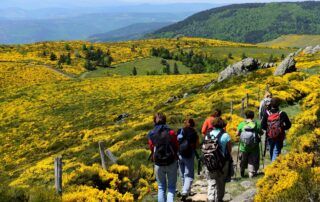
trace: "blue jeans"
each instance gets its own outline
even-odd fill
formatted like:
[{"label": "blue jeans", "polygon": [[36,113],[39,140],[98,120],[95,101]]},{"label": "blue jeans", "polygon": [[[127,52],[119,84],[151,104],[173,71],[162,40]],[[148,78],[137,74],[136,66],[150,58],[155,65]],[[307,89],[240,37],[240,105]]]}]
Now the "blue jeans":
[{"label": "blue jeans", "polygon": [[182,181],[183,188],[182,189],[182,194],[189,194],[191,190],[191,186],[194,179],[194,161],[195,155],[194,152],[190,158],[185,158],[180,155],[179,158],[179,164]]},{"label": "blue jeans", "polygon": [[281,152],[283,145],[283,141],[279,140],[268,139],[269,146],[270,152],[270,157],[272,162],[276,160],[276,159],[281,153]]},{"label": "blue jeans", "polygon": [[[175,160],[175,162],[167,166],[159,166],[155,165],[155,172],[156,178],[158,185],[158,202],[174,202],[174,198],[176,189],[177,175],[177,163]],[[168,193],[166,195],[166,193],[168,189]]]}]

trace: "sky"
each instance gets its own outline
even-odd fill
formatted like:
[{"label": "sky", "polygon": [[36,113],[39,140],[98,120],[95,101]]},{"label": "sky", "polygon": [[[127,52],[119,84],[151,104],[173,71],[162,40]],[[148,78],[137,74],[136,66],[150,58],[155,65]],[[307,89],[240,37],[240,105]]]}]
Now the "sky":
[{"label": "sky", "polygon": [[267,2],[274,1],[272,2],[287,1],[293,1],[291,0],[0,0],[0,8],[6,8],[13,7],[25,9],[47,8],[54,7],[63,7],[67,8],[74,7],[101,7],[124,6],[128,6],[134,4],[140,4],[144,3],[151,4],[157,4],[180,3],[201,3],[220,4],[227,5],[225,4],[242,3],[256,2],[258,3]]}]

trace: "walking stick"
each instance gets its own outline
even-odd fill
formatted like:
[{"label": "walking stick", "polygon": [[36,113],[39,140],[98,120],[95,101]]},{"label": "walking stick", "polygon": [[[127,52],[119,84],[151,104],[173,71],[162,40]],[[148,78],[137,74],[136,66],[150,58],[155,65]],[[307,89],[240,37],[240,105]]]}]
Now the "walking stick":
[{"label": "walking stick", "polygon": [[262,166],[264,170],[264,156],[262,146],[262,141],[260,141],[260,150],[262,161]]},{"label": "walking stick", "polygon": [[239,141],[237,155],[237,159],[236,166],[235,177],[237,177],[237,172],[239,157],[240,145],[240,141]]}]

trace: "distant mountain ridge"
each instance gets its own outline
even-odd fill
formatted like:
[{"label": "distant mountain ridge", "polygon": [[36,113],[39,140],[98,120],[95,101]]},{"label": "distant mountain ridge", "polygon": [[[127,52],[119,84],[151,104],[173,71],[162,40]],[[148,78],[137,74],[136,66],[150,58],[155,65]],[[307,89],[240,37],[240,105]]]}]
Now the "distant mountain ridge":
[{"label": "distant mountain ridge", "polygon": [[174,24],[163,28],[146,37],[174,37],[178,35],[212,38],[240,42],[255,43],[262,42],[274,39],[282,35],[291,34],[320,34],[320,2],[310,1],[305,2],[263,3],[237,4],[215,8],[197,13],[180,22]]},{"label": "distant mountain ridge", "polygon": [[148,23],[140,23],[134,24],[115,30],[106,33],[96,34],[89,37],[88,40],[94,42],[106,42],[123,41],[139,39],[143,37],[144,35],[166,26],[170,24],[172,24],[172,22],[152,22]]}]

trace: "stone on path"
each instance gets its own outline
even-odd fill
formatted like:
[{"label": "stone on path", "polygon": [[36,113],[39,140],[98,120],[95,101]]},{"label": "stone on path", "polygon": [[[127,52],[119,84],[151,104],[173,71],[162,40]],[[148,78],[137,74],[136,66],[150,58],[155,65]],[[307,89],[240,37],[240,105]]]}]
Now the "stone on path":
[{"label": "stone on path", "polygon": [[239,184],[244,188],[247,189],[255,185],[254,184],[252,181],[244,181]]},{"label": "stone on path", "polygon": [[252,202],[254,201],[254,197],[256,193],[256,189],[255,188],[251,188],[253,189],[250,189],[244,192],[240,195],[236,196],[231,202]]}]

